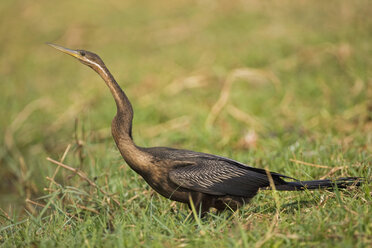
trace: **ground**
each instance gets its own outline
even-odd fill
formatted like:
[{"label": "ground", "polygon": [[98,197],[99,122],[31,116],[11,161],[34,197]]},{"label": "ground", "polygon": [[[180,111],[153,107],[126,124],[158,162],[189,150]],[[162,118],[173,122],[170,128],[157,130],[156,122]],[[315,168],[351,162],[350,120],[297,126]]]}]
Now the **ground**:
[{"label": "ground", "polygon": [[[352,176],[371,178],[372,102],[372,20],[370,16],[371,3],[367,0],[351,1],[215,1],[40,1],[2,0],[0,4],[0,102],[2,109],[0,120],[0,218],[0,246],[68,247],[135,247],[367,247],[372,243],[371,184],[346,190],[299,192],[260,191],[250,204],[233,213],[228,211],[217,216],[214,212],[201,219],[184,205],[172,202],[154,193],[148,185],[125,164],[114,144],[110,130],[111,121],[115,113],[114,101],[102,80],[89,68],[47,46],[44,42],[53,42],[66,47],[90,50],[100,55],[132,102],[135,113],[133,135],[137,144],[143,146],[167,146],[217,154],[303,180]],[[59,160],[64,167],[56,166]]]}]

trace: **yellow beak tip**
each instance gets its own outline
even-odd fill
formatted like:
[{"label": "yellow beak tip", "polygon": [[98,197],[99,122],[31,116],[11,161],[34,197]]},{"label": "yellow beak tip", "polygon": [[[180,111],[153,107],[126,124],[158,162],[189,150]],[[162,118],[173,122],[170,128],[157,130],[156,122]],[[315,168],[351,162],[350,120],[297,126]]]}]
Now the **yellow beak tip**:
[{"label": "yellow beak tip", "polygon": [[48,45],[69,55],[73,56],[77,58],[81,57],[80,56],[79,52],[78,51],[67,48],[54,44],[50,43],[45,43]]}]

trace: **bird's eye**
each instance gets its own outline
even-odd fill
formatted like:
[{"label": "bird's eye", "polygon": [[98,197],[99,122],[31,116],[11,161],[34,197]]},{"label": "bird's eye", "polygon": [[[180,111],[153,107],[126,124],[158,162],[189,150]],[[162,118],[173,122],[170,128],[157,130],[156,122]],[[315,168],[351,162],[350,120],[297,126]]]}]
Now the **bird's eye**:
[{"label": "bird's eye", "polygon": [[80,55],[83,56],[87,55],[86,54],[84,51],[80,51]]}]

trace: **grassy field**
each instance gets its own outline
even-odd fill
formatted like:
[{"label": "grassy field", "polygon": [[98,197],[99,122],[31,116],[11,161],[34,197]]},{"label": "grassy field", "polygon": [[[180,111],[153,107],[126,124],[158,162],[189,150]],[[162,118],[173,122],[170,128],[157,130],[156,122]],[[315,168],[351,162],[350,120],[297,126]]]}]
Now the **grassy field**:
[{"label": "grassy field", "polygon": [[[203,219],[193,218],[187,207],[170,201],[153,192],[149,186],[125,164],[114,144],[109,126],[115,113],[114,101],[102,80],[89,68],[45,45],[50,42],[73,48],[81,48],[99,53],[134,105],[134,139],[139,146],[171,146],[226,156],[256,167],[265,168],[303,180],[357,176],[371,178],[372,126],[372,32],[371,4],[369,0],[351,1],[139,1],[38,1],[2,0],[0,4],[0,132],[0,234],[0,246],[63,247],[352,247],[372,247],[372,198],[370,185],[347,190],[300,192],[278,192],[262,191],[246,206],[235,213],[227,212],[217,215],[213,212]],[[78,169],[80,174],[58,166],[54,160]]]}]

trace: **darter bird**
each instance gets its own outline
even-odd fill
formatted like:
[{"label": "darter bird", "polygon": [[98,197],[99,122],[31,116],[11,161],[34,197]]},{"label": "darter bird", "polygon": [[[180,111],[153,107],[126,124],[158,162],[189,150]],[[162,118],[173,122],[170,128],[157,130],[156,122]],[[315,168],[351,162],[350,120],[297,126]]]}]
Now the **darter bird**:
[{"label": "darter bird", "polygon": [[[270,178],[276,190],[287,191],[320,189],[321,188],[332,189],[336,187],[341,188],[351,185],[360,185],[360,178],[341,178],[335,181],[327,180],[302,181],[274,172],[268,172],[263,169],[251,167],[237,161],[220,156],[187,150],[164,147],[152,147],[146,148],[138,146],[134,143],[132,136],[133,109],[129,100],[99,56],[94,53],[83,50],[73,50],[53,44],[47,44],[75,58],[84,64],[90,67],[100,75],[110,90],[116,104],[117,112],[111,124],[112,135],[122,156],[129,166],[145,180],[156,192],[169,199],[188,204],[190,208],[193,204],[202,215],[208,212],[211,207],[216,208],[219,212],[228,209],[235,210],[255,196],[259,189],[271,189]],[[289,179],[294,181],[285,181]]]}]

